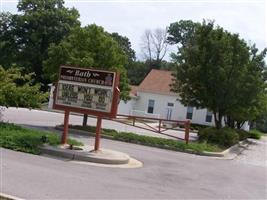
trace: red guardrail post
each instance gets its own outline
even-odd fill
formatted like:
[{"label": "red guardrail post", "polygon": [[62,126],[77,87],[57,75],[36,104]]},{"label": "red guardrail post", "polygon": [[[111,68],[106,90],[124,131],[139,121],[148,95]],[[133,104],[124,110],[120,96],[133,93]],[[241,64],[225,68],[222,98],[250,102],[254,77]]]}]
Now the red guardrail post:
[{"label": "red guardrail post", "polygon": [[135,126],[135,122],[136,118],[134,116],[133,118],[133,126]]},{"label": "red guardrail post", "polygon": [[159,120],[159,127],[158,132],[161,133],[161,124],[162,120]]},{"label": "red guardrail post", "polygon": [[68,127],[69,121],[69,112],[70,114],[69,110],[65,110],[64,117],[64,128],[63,133],[61,139],[61,144],[66,144],[67,142]]},{"label": "red guardrail post", "polygon": [[186,144],[188,144],[189,140],[190,125],[190,121],[189,120],[185,122],[185,138],[184,136]]},{"label": "red guardrail post", "polygon": [[94,150],[97,151],[99,150],[100,144],[100,137],[101,131],[102,117],[98,116],[97,119],[96,133],[95,138],[95,145]]}]

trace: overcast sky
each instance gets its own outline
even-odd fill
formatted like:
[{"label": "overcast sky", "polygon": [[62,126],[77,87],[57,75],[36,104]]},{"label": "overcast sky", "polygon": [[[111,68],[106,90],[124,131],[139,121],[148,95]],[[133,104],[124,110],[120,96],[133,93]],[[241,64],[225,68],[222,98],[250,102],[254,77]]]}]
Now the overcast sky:
[{"label": "overcast sky", "polygon": [[[248,41],[255,43],[260,50],[267,47],[267,42],[266,38],[267,32],[267,4],[265,0],[187,0],[168,0],[164,1],[118,0],[75,0],[69,1],[65,0],[67,7],[75,7],[80,12],[80,20],[83,26],[94,23],[102,26],[109,32],[117,32],[121,35],[126,36],[130,39],[133,49],[137,52],[138,58],[141,55],[140,50],[141,37],[146,29],[165,28],[171,23],[181,20],[191,20],[200,22],[204,19],[210,19],[215,20],[215,23],[234,33],[239,33],[241,37]],[[0,0],[0,7],[1,11],[5,11],[16,12],[16,6],[18,1],[14,0]]]}]

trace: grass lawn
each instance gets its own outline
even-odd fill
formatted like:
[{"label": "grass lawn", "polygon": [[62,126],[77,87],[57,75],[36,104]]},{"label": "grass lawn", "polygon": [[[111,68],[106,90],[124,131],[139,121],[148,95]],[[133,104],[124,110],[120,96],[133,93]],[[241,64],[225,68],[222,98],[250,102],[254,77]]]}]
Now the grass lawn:
[{"label": "grass lawn", "polygon": [[[40,154],[41,152],[39,147],[45,143],[55,146],[60,144],[60,136],[49,132],[41,131],[25,128],[23,128],[17,125],[6,123],[4,123],[0,122],[0,147],[2,147],[14,150],[19,151],[35,154]],[[72,139],[68,139],[68,144],[72,144],[77,146],[84,145],[82,143]]]},{"label": "grass lawn", "polygon": [[[149,146],[178,151],[192,151],[196,153],[199,153],[205,151],[215,152],[219,152],[223,150],[224,149],[220,148],[216,145],[208,144],[205,142],[200,143],[198,142],[189,142],[191,143],[187,144],[186,145],[184,141],[180,141],[169,139],[139,135],[134,133],[124,132],[119,132],[115,130],[109,129],[102,129],[102,135],[107,136],[111,139],[117,140],[120,141]],[[69,127],[73,129],[75,129],[87,131],[91,133],[95,133],[95,127],[91,126],[86,126],[86,127],[75,125],[70,125]]]}]

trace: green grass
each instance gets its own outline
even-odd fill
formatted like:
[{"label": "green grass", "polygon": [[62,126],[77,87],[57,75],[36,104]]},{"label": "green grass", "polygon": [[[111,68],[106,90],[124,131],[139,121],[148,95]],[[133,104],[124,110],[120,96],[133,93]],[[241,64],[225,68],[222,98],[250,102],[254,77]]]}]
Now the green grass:
[{"label": "green grass", "polygon": [[[60,136],[49,132],[35,130],[21,127],[13,124],[5,123],[0,123],[0,146],[6,148],[14,150],[19,151],[35,154],[39,154],[41,153],[40,148],[40,146],[44,144],[46,142],[50,145],[55,145],[53,146],[60,144]],[[83,145],[82,143],[72,139],[68,139],[68,144],[76,145],[78,146]]]},{"label": "green grass", "polygon": [[[139,135],[133,133],[125,132],[117,132],[116,130],[108,129],[102,129],[102,133],[101,134],[115,140],[131,143],[154,147],[166,149],[177,151],[188,151],[186,150],[192,151],[196,153],[199,153],[204,151],[219,152],[223,150],[216,145],[208,144],[205,142],[197,143],[199,142],[189,142],[191,143],[187,144],[186,145],[184,141],[180,141],[169,139]],[[95,127],[92,126],[88,126],[84,127],[76,125],[71,125],[70,128],[87,131],[93,133],[95,133]]]}]

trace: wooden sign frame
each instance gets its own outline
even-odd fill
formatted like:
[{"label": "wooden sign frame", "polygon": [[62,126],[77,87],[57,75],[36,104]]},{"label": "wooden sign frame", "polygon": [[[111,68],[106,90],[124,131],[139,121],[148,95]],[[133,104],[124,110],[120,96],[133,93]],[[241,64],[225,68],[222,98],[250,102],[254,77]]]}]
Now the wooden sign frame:
[{"label": "wooden sign frame", "polygon": [[[59,72],[59,77],[55,87],[54,98],[53,109],[63,110],[67,110],[71,112],[75,112],[80,113],[97,116],[111,118],[116,118],[118,106],[120,92],[118,87],[119,85],[119,75],[117,72],[92,69],[86,68],[80,68],[65,66],[61,66]],[[73,106],[69,105],[59,104],[57,100],[58,97],[59,83],[63,82],[63,81],[70,84],[79,85],[83,85],[83,86],[87,84],[89,87],[93,85],[95,85],[99,88],[102,88],[100,84],[93,84],[83,82],[75,81],[70,81],[66,80],[66,78],[70,78],[74,77],[75,79],[75,76],[71,76],[67,77],[66,75],[65,80],[61,78],[63,75],[63,70],[73,70],[75,75],[75,72],[82,72],[85,76],[88,71],[87,76],[90,72],[91,74],[96,73],[103,75],[101,76],[111,74],[113,75],[112,86],[109,88],[112,88],[112,102],[110,107],[111,107],[109,112],[105,111],[95,110],[97,109],[88,108]],[[93,79],[88,78],[82,79],[87,82],[90,81],[101,81],[103,84],[103,80],[98,80],[97,77]],[[106,89],[108,87],[104,86],[102,86]]]},{"label": "wooden sign frame", "polygon": [[[118,87],[119,87],[119,72],[101,70],[85,68],[79,68],[67,66],[60,66],[58,80],[55,87],[53,99],[53,109],[64,110],[64,128],[61,140],[61,144],[67,144],[67,136],[68,132],[69,116],[70,112],[74,112],[97,116],[97,120],[95,142],[95,146],[94,148],[95,152],[99,151],[100,143],[100,136],[101,132],[102,118],[116,118],[119,100],[120,91]],[[73,87],[66,86],[66,88],[75,89],[80,86],[89,88],[91,93],[90,87],[93,87],[92,91],[94,92],[97,90],[105,89],[106,90],[111,90],[112,100],[108,107],[108,110],[101,111],[101,109],[92,108],[88,108],[76,106],[71,105],[71,101],[58,103],[59,96],[63,99],[63,84],[73,86]],[[59,88],[59,84],[62,84],[61,89],[61,95],[59,95]],[[100,96],[96,93],[96,97],[99,101]],[[76,99],[79,100],[79,94],[77,93]],[[67,99],[72,98],[71,96]],[[80,94],[81,95],[85,94]]]}]

